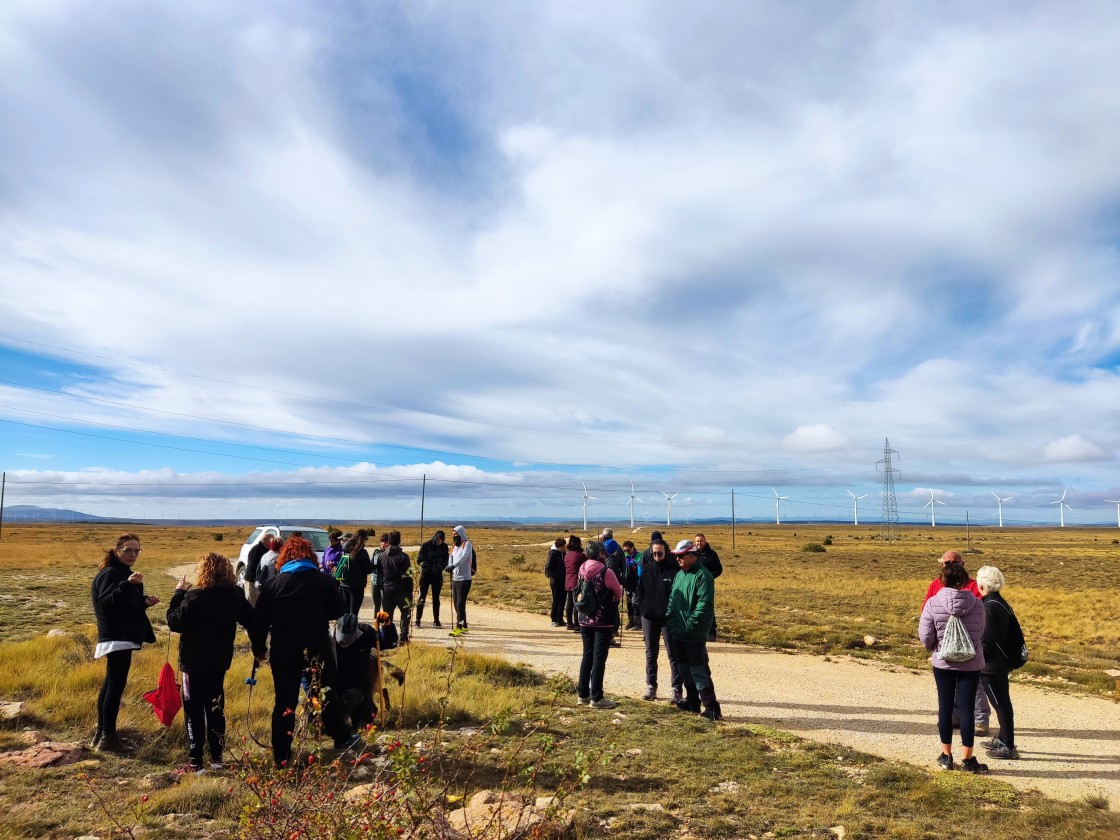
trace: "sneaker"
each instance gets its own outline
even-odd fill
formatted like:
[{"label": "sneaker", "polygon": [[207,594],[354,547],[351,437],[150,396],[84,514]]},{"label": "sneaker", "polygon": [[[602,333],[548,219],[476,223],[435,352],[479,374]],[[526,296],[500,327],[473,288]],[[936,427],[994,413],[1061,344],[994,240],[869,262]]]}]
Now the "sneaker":
[{"label": "sneaker", "polygon": [[94,750],[99,753],[109,753],[119,755],[126,755],[131,754],[134,750],[131,744],[124,741],[117,734],[104,734]]},{"label": "sneaker", "polygon": [[209,770],[217,772],[225,769],[224,763],[217,761],[218,762],[212,761],[209,765]]},{"label": "sneaker", "polygon": [[981,746],[986,750],[991,750],[1005,746],[1005,745],[998,735],[985,742]]},{"label": "sneaker", "polygon": [[589,705],[591,701],[589,697],[577,696],[577,705]]},{"label": "sneaker", "polygon": [[987,736],[990,732],[989,724],[986,722],[975,721],[974,735],[979,736]]},{"label": "sneaker", "polygon": [[621,638],[615,637],[610,644],[611,647],[621,647],[622,643]]},{"label": "sneaker", "polygon": [[971,757],[962,761],[961,769],[966,772],[980,775],[987,774],[989,770],[988,766],[979,762],[975,757]]},{"label": "sneaker", "polygon": [[190,774],[197,775],[205,772],[202,766],[191,763],[187,763],[178,768],[174,772],[178,775],[186,775]]},{"label": "sneaker", "polygon": [[672,694],[670,701],[669,701],[671,705],[677,705],[682,701],[684,696],[682,692],[679,688],[674,688]]},{"label": "sneaker", "polygon": [[340,742],[336,741],[333,747],[338,750],[346,751],[356,747],[364,745],[360,734],[354,733],[348,738]]},{"label": "sneaker", "polygon": [[722,720],[721,708],[718,702],[707,707],[700,713],[702,717],[712,721]]},{"label": "sneaker", "polygon": [[631,622],[626,625],[624,629],[628,631],[633,630],[637,630],[641,629],[640,626],[632,622]]},{"label": "sneaker", "polygon": [[416,628],[420,628],[422,626],[422,622],[420,619],[416,619],[413,626]]},{"label": "sneaker", "polygon": [[1001,743],[998,747],[992,748],[987,750],[989,757],[995,759],[1016,760],[1020,758],[1019,753],[1015,747],[1009,747]]},{"label": "sneaker", "polygon": [[566,626],[561,622],[551,622],[551,626],[555,628],[562,628]]},{"label": "sneaker", "polygon": [[701,704],[699,698],[685,698],[675,703],[675,704],[678,709],[685,712],[698,713],[701,711]]},{"label": "sneaker", "polygon": [[954,763],[952,755],[941,754],[937,760],[937,764],[944,769],[950,771],[954,769]]},{"label": "sneaker", "polygon": [[591,700],[589,706],[594,709],[611,709],[616,707],[618,703],[605,697],[599,700]]},{"label": "sneaker", "polygon": [[645,701],[652,701],[656,700],[656,693],[657,691],[656,686],[648,686],[646,691],[642,698]]},{"label": "sneaker", "polygon": [[436,620],[431,625],[435,628],[442,628],[443,626],[440,621]]}]

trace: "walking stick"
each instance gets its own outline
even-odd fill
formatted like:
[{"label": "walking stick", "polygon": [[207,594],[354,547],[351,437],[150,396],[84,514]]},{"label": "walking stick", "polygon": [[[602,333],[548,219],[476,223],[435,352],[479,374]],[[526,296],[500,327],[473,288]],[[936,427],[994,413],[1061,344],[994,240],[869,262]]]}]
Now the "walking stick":
[{"label": "walking stick", "polygon": [[374,678],[376,696],[379,698],[378,705],[378,716],[379,728],[383,730],[385,728],[387,709],[389,702],[388,692],[383,683],[383,670],[381,654],[380,637],[381,620],[379,612],[375,617],[375,661],[374,666],[376,670]]}]

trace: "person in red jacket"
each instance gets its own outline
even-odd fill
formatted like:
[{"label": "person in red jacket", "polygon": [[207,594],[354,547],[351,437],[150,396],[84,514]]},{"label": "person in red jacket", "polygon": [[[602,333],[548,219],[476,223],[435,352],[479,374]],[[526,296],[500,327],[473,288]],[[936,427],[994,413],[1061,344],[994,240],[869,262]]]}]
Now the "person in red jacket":
[{"label": "person in red jacket", "polygon": [[583,551],[582,540],[576,535],[570,535],[567,540],[567,548],[564,558],[566,599],[565,610],[566,625],[567,629],[578,632],[580,628],[576,621],[574,601],[574,591],[577,587],[579,570],[587,558]]},{"label": "person in red jacket", "polygon": [[[975,730],[976,735],[988,735],[990,730],[990,722],[991,708],[985,692],[977,691],[975,698],[974,714]],[[943,553],[940,559],[940,564],[942,571],[950,564],[959,565],[964,572],[968,582],[960,588],[971,593],[979,599],[981,595],[977,582],[970,577],[964,567],[964,561],[962,555],[954,549]],[[941,576],[933,579],[929,585],[923,604],[923,610],[930,598],[943,588]],[[954,728],[959,727],[960,721],[958,716],[954,713],[953,722]]]}]

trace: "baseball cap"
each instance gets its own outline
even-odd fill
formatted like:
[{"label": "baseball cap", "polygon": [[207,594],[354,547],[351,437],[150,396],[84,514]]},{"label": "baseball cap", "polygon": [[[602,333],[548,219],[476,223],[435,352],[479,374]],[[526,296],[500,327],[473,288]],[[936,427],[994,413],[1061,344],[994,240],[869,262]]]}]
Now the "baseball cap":
[{"label": "baseball cap", "polygon": [[694,544],[691,540],[685,539],[678,542],[676,548],[672,550],[672,554],[676,555],[693,554],[697,552]]}]

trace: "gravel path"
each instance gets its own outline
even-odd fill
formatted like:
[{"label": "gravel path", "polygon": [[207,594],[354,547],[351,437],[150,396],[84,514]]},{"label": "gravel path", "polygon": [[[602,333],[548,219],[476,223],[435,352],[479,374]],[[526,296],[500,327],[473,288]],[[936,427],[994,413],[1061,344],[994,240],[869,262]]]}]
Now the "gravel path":
[{"label": "gravel path", "polygon": [[[858,660],[766,652],[726,643],[710,643],[709,648],[714,681],[726,720],[771,725],[816,741],[842,744],[864,752],[931,768],[940,750],[937,737],[935,688],[931,674]],[[1021,789],[1035,788],[1056,799],[1075,800],[1093,792],[1107,796],[1113,811],[1120,807],[1120,706],[1109,700],[1066,695],[1028,686],[1013,685],[1020,761],[987,761],[994,775]],[[463,639],[466,650],[498,655],[546,673],[560,673],[576,679],[582,646],[578,634],[551,627],[543,616],[472,604],[468,608],[471,630]],[[605,677],[606,694],[639,698],[644,692],[644,650],[639,632],[624,632],[623,647],[610,650]],[[448,620],[440,631],[426,623],[414,635],[418,640],[449,645]],[[659,698],[667,697],[669,690],[667,663],[662,653]],[[364,620],[372,620],[372,608],[362,611]],[[960,760],[959,737],[955,743],[955,757]]]}]

